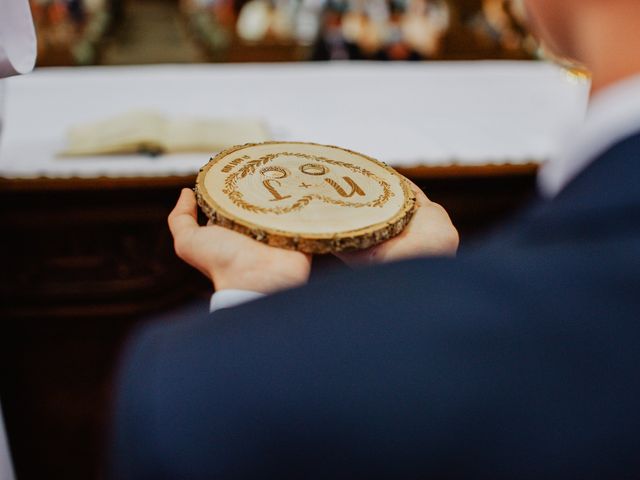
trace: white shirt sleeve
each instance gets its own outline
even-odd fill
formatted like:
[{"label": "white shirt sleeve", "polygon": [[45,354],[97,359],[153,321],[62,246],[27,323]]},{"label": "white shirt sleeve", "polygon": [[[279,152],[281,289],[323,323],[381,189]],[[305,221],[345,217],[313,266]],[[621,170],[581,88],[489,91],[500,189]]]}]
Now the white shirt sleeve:
[{"label": "white shirt sleeve", "polygon": [[0,408],[0,480],[13,480],[14,477],[11,460],[9,452],[8,444],[4,427],[4,424],[1,406]]},{"label": "white shirt sleeve", "polygon": [[210,302],[210,313],[220,309],[233,307],[265,296],[265,294],[253,291],[243,290],[226,289],[215,292],[212,296]]},{"label": "white shirt sleeve", "polygon": [[36,37],[28,0],[0,0],[0,78],[28,72],[34,67],[37,50]]}]

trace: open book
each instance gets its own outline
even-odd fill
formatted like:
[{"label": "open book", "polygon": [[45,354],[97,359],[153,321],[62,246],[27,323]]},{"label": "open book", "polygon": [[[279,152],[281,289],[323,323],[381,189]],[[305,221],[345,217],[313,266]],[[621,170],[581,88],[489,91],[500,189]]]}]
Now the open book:
[{"label": "open book", "polygon": [[93,123],[73,127],[68,131],[67,148],[60,154],[64,156],[107,155],[113,154],[146,153],[155,154],[185,152],[204,152],[211,153],[236,145],[261,142],[269,140],[267,129],[261,121],[253,119],[171,118],[155,111],[136,111]]}]

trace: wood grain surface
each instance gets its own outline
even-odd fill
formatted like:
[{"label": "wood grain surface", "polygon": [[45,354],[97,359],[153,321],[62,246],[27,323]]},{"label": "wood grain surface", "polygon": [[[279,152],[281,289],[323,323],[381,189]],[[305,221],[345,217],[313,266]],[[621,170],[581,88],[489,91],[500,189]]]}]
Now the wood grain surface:
[{"label": "wood grain surface", "polygon": [[196,183],[198,203],[212,222],[240,232],[274,246],[312,253],[325,253],[366,248],[379,243],[400,233],[412,217],[415,206],[415,195],[406,179],[386,165],[365,155],[338,147],[298,142],[266,142],[235,147],[218,154],[199,173]]}]

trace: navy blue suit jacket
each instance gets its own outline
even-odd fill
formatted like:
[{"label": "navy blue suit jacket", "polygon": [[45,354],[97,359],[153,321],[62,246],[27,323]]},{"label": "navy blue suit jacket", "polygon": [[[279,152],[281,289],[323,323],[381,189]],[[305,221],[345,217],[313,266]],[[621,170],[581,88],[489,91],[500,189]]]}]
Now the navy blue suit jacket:
[{"label": "navy blue suit jacket", "polygon": [[454,260],[423,259],[340,274],[330,279],[235,308],[150,327],[135,339],[125,362],[117,402],[110,476],[117,479],[296,478],[374,478],[607,479],[640,478],[640,138],[639,134],[618,144],[585,170],[556,198],[533,207],[517,222]]}]

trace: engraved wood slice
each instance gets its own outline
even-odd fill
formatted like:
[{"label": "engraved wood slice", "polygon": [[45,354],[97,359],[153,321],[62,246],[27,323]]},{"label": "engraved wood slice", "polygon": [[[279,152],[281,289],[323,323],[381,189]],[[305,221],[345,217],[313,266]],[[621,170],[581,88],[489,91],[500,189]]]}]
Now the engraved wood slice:
[{"label": "engraved wood slice", "polygon": [[415,196],[407,180],[385,164],[361,154],[337,147],[297,142],[269,142],[235,147],[220,153],[201,169],[196,181],[195,191],[200,206],[213,223],[241,232],[270,245],[312,253],[325,253],[366,248],[375,245],[400,233],[411,219],[415,206]]}]

